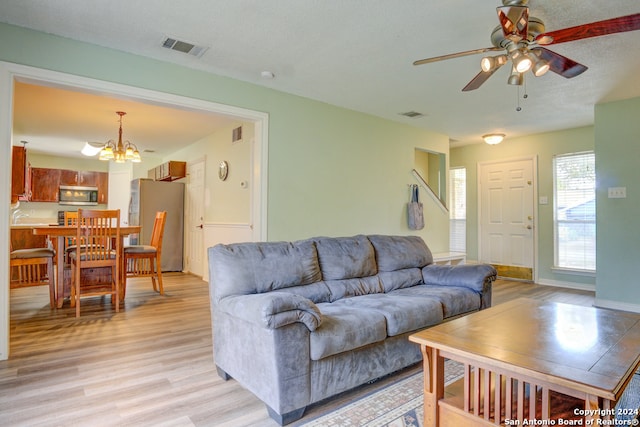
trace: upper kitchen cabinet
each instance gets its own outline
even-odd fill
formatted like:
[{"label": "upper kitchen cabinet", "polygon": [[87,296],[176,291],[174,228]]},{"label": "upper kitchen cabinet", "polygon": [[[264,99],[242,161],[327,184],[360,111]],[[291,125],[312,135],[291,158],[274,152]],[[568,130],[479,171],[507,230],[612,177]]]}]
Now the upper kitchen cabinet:
[{"label": "upper kitchen cabinet", "polygon": [[186,162],[180,161],[169,161],[154,168],[154,179],[157,181],[172,181],[180,179],[186,177]]},{"label": "upper kitchen cabinet", "polygon": [[99,183],[101,175],[109,175],[103,172],[85,171],[65,170],[61,170],[61,178],[60,185],[79,186],[84,186],[97,187]]},{"label": "upper kitchen cabinet", "polygon": [[108,199],[108,173],[104,172],[86,171],[77,171],[64,169],[32,168],[31,175],[31,201],[36,202],[59,202],[59,186],[96,187],[98,190],[98,204],[106,204]]},{"label": "upper kitchen cabinet", "polygon": [[11,198],[11,202],[14,203],[27,194],[30,175],[26,155],[26,150],[24,147],[14,146],[12,148],[12,175]]},{"label": "upper kitchen cabinet", "polygon": [[31,168],[31,196],[30,201],[35,202],[58,202],[59,192],[59,188],[61,181],[61,174],[62,170],[58,169],[40,168]]}]

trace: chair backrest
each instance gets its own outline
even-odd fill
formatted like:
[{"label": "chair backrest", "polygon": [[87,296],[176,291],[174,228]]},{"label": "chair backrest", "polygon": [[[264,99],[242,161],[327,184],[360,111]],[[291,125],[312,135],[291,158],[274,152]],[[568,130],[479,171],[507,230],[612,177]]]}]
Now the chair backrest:
[{"label": "chair backrest", "polygon": [[75,226],[77,223],[78,216],[78,212],[76,211],[65,211],[64,214],[64,225],[67,226]]},{"label": "chair backrest", "polygon": [[76,240],[79,250],[84,254],[83,258],[88,261],[92,261],[107,260],[113,258],[113,251],[120,252],[120,210],[90,210],[78,209]]},{"label": "chair backrest", "polygon": [[150,244],[150,246],[155,247],[158,254],[162,253],[161,252],[162,243],[165,225],[167,212],[165,211],[161,211],[156,213]]},{"label": "chair backrest", "polygon": [[[77,225],[78,213],[77,211],[65,211],[64,214],[64,221],[63,225],[66,226],[75,226]],[[66,246],[72,246],[76,244],[76,238],[74,237],[68,237],[64,240],[66,240]]]}]

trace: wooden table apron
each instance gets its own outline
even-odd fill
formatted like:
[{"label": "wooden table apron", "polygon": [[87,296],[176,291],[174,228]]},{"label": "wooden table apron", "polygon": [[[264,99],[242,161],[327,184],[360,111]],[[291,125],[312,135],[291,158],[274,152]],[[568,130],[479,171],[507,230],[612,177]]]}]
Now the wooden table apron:
[{"label": "wooden table apron", "polygon": [[[57,274],[56,281],[56,304],[58,308],[62,307],[64,299],[64,239],[77,236],[77,226],[43,226],[43,227],[33,227],[33,234],[38,235],[45,235],[50,238],[57,237],[58,242],[56,255],[57,259],[57,263],[56,270]],[[122,252],[124,237],[133,234],[140,233],[141,226],[120,226],[120,247]],[[122,253],[118,255],[122,257]]]},{"label": "wooden table apron", "polygon": [[[438,402],[445,397],[444,376],[444,359],[449,358],[465,363],[465,387],[472,366],[508,373],[511,378],[544,386],[565,394],[584,397],[587,421],[599,418],[610,419],[612,406],[619,398],[640,365],[640,314],[520,298],[419,332],[408,337],[411,341],[420,344],[423,355],[425,400],[424,405],[425,425],[441,426]],[[562,336],[564,328],[578,340],[571,342],[571,336]],[[478,425],[489,425],[489,419],[478,419]],[[599,397],[605,406],[599,407]],[[483,403],[476,400],[475,405]],[[548,412],[550,408],[542,408]]]}]

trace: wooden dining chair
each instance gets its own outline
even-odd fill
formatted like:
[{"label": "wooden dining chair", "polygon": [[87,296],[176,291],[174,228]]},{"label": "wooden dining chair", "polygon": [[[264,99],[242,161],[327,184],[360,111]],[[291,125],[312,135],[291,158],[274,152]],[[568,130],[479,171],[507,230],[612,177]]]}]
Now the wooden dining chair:
[{"label": "wooden dining chair", "polygon": [[[121,260],[120,235],[120,210],[90,210],[78,209],[76,240],[77,249],[69,254],[72,270],[71,306],[76,308],[76,317],[80,317],[80,297],[110,295],[112,304],[115,304],[116,312],[119,312],[120,294],[120,264]],[[85,284],[81,281],[81,270],[89,268],[99,268],[102,267],[111,267],[111,274],[108,282]]]},{"label": "wooden dining chair", "polygon": [[[65,245],[64,249],[65,253],[65,263],[69,265],[70,261],[69,254],[76,249],[76,237],[69,237],[65,239]],[[78,212],[76,211],[64,211],[64,217],[63,221],[65,226],[77,226]]]},{"label": "wooden dining chair", "polygon": [[10,289],[45,285],[49,286],[50,307],[55,308],[56,295],[55,276],[53,262],[55,255],[55,250],[48,248],[37,248],[13,250],[10,244]]},{"label": "wooden dining chair", "polygon": [[156,213],[151,237],[149,245],[129,245],[124,247],[125,284],[123,287],[123,297],[126,290],[126,279],[136,277],[151,277],[153,287],[154,291],[164,295],[162,276],[161,260],[162,244],[167,212],[162,211]]}]

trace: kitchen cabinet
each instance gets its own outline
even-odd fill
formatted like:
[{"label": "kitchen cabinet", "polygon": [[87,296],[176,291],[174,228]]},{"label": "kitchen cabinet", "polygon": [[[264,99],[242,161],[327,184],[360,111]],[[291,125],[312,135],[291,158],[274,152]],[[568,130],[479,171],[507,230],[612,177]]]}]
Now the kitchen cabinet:
[{"label": "kitchen cabinet", "polygon": [[103,204],[108,204],[108,192],[109,178],[109,174],[105,172],[94,172],[97,176],[96,181],[96,185],[98,189],[98,203]]},{"label": "kitchen cabinet", "polygon": [[47,247],[46,236],[42,235],[33,235],[33,227],[24,227],[11,227],[11,248],[14,250],[22,249],[41,248]]},{"label": "kitchen cabinet", "polygon": [[31,168],[31,197],[30,201],[35,202],[58,202],[60,181],[62,172],[60,169],[38,168]]},{"label": "kitchen cabinet", "polygon": [[12,204],[15,203],[20,197],[26,195],[28,187],[27,185],[29,180],[28,178],[29,172],[26,156],[26,150],[24,147],[14,146],[12,148],[12,174],[11,197]]},{"label": "kitchen cabinet", "polygon": [[84,186],[97,187],[98,191],[98,203],[102,204],[106,204],[108,199],[108,173],[104,172],[88,171],[78,171],[63,169],[31,168],[31,196],[30,201],[39,202],[58,202],[59,196],[59,188],[61,185],[72,186]]},{"label": "kitchen cabinet", "polygon": [[176,161],[169,161],[158,166],[154,170],[155,181],[174,181],[186,177],[186,162]]},{"label": "kitchen cabinet", "polygon": [[62,170],[61,171],[60,185],[81,186],[87,186],[98,187],[99,174],[107,174],[102,172],[86,171]]}]

